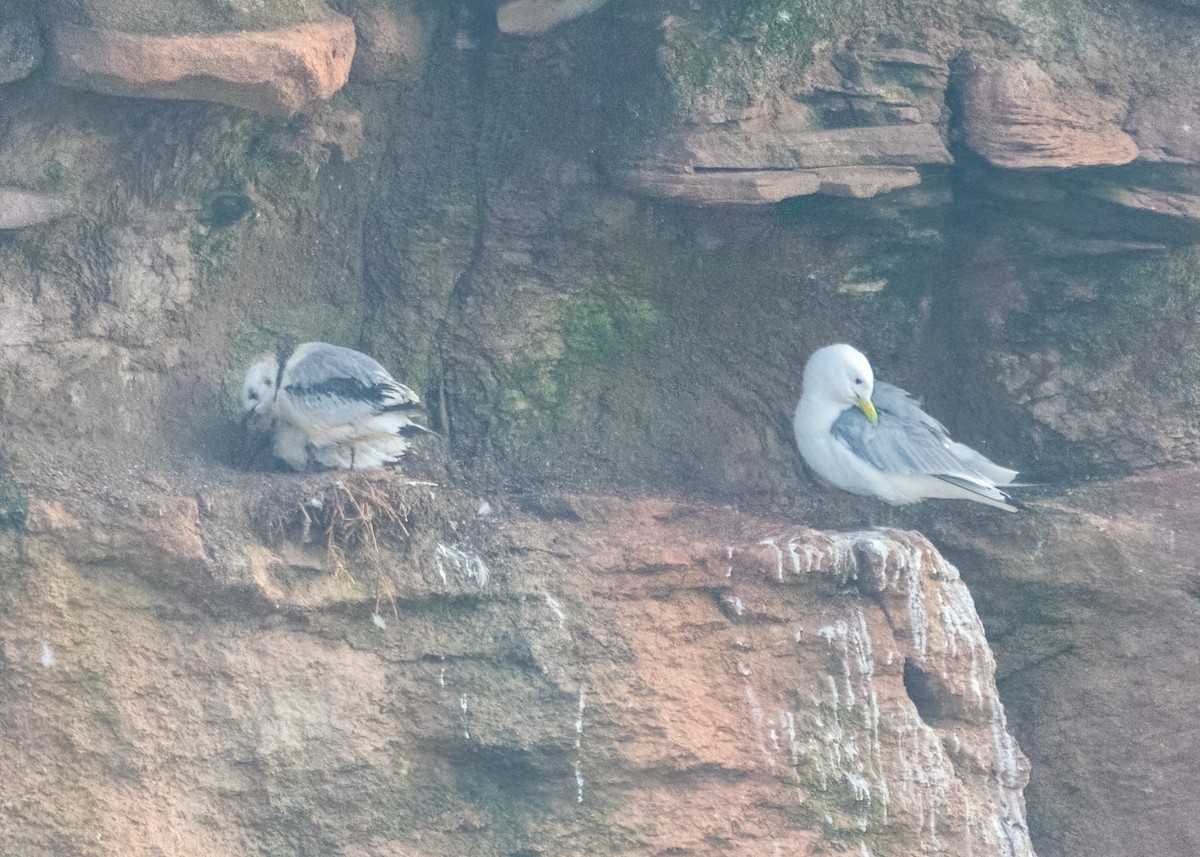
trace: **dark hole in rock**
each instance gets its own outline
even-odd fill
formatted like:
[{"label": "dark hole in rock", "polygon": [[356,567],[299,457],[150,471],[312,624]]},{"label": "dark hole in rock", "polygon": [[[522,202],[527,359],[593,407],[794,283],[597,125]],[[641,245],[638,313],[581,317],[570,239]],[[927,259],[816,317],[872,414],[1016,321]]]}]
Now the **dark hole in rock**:
[{"label": "dark hole in rock", "polygon": [[903,671],[903,681],[907,694],[914,704],[922,721],[931,726],[943,719],[943,704],[936,679],[928,672],[922,669],[910,658],[906,658]]},{"label": "dark hole in rock", "polygon": [[249,198],[243,194],[227,193],[218,196],[211,201],[202,219],[208,225],[214,228],[224,227],[232,224],[245,217],[251,210],[252,204]]}]

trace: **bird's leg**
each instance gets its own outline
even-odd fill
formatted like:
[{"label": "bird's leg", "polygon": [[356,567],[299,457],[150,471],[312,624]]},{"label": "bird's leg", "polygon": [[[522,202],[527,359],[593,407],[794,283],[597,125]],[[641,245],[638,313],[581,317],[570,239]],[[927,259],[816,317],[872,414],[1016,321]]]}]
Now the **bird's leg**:
[{"label": "bird's leg", "polygon": [[316,455],[316,446],[310,440],[305,444],[306,461],[305,472],[310,473],[320,472],[324,469],[317,460]]},{"label": "bird's leg", "polygon": [[891,529],[894,525],[895,519],[895,507],[880,500],[871,499],[872,509],[869,519],[872,529],[881,530]]}]

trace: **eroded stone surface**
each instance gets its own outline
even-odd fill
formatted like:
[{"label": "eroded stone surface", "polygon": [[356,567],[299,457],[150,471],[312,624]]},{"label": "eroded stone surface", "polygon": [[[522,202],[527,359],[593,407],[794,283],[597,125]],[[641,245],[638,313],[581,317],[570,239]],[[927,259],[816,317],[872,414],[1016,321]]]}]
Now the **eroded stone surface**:
[{"label": "eroded stone surface", "polygon": [[352,20],[335,15],[328,21],[308,23],[275,30],[199,35],[156,36],[59,23],[50,30],[52,78],[62,85],[120,96],[207,100],[274,114],[291,115],[312,101],[329,98],[346,83],[354,54],[355,36]]},{"label": "eroded stone surface", "polygon": [[996,166],[1016,169],[1035,168],[1062,168],[1126,164],[1138,156],[1138,145],[1115,121],[1105,119],[1112,108],[1088,93],[1072,92],[1070,101],[1057,91],[1049,76],[1030,59],[1004,62],[978,62],[969,71],[964,99],[966,140],[970,147]]},{"label": "eroded stone surface", "polygon": [[[100,833],[105,848],[134,853],[181,838],[204,854],[244,850],[251,840],[262,854],[291,853],[297,840],[385,854],[419,838],[423,854],[505,855],[552,840],[566,853],[810,854],[839,843],[876,854],[1032,855],[1022,817],[1027,765],[1010,736],[992,679],[993,661],[967,589],[927,541],[909,532],[824,534],[719,510],[651,500],[558,496],[552,521],[502,507],[479,517],[476,502],[425,484],[411,485],[407,532],[380,530],[397,602],[372,611],[364,554],[350,558],[355,582],[332,573],[317,539],[315,559],[291,560],[281,547],[231,541],[235,520],[284,513],[324,487],[321,479],[281,478],[260,495],[252,482],[203,489],[199,506],[148,493],[113,538],[96,530],[95,507],[76,499],[36,501],[22,573],[31,587],[13,602],[2,634],[7,666],[0,708],[15,728],[0,743],[0,758],[37,757],[4,783],[7,841],[33,855],[49,840]],[[48,818],[12,796],[52,784],[81,755],[86,775],[71,779],[71,809]],[[283,838],[263,840],[258,827],[273,810],[242,798],[263,792],[298,809]],[[320,808],[347,788],[360,797],[331,815]],[[129,824],[130,806],[154,807]],[[77,719],[99,705],[104,720]]]},{"label": "eroded stone surface", "polygon": [[807,88],[789,98],[770,99],[730,121],[718,122],[716,117],[699,116],[691,123],[653,139],[644,156],[625,165],[617,172],[627,186],[644,192],[701,203],[768,202],[816,193],[864,199],[920,183],[916,167],[949,164],[952,159],[936,122],[942,119],[941,101],[948,74],[945,64],[930,55],[913,50],[874,48],[837,54],[813,63]]}]

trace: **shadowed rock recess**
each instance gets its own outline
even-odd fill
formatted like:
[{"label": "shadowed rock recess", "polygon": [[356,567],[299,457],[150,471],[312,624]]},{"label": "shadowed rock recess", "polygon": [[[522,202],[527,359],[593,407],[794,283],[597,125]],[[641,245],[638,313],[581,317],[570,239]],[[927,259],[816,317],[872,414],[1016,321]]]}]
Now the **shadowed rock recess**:
[{"label": "shadowed rock recess", "polygon": [[[1195,3],[710,0],[184,0],[0,0],[0,763],[0,853],[26,855],[833,855],[864,857],[1193,857],[1200,849],[1196,659],[1200,640],[1200,160],[1200,13]],[[897,511],[820,486],[802,467],[790,430],[805,358],[835,340],[857,344],[887,380],[914,391],[955,436],[1032,481],[1019,514],[936,502]],[[397,472],[365,474],[287,474],[238,429],[238,386],[255,355],[315,339],[367,351],[424,398],[435,430]]]}]

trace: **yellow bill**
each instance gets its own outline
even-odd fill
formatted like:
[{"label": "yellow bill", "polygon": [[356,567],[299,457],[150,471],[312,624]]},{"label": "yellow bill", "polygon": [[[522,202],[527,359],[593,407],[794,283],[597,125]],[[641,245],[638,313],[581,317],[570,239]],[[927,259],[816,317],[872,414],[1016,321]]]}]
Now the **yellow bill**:
[{"label": "yellow bill", "polygon": [[856,405],[861,409],[868,419],[873,425],[878,423],[878,414],[872,402],[860,396],[856,397]]}]

